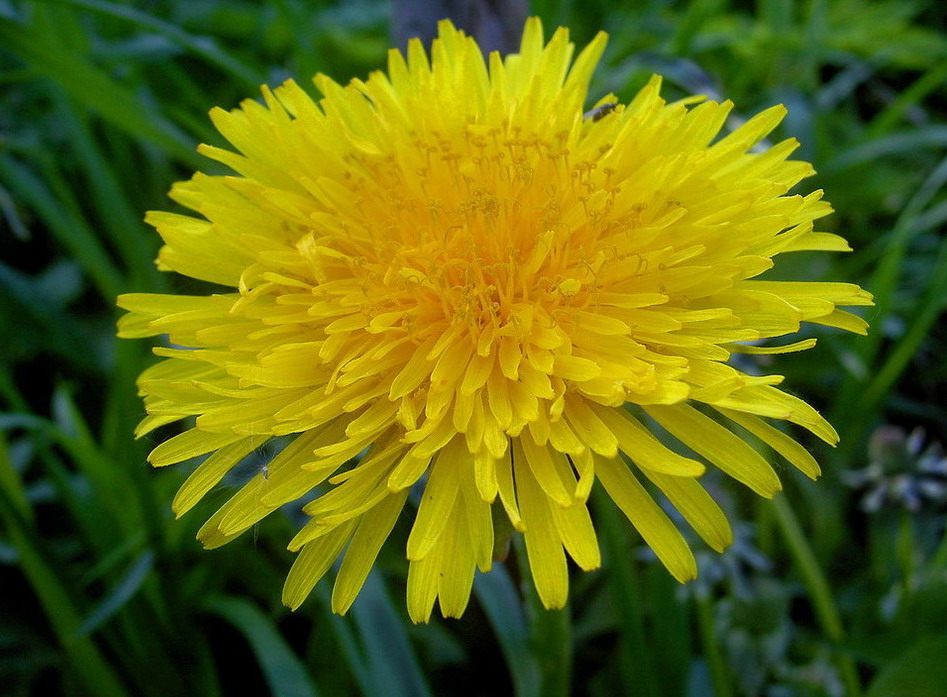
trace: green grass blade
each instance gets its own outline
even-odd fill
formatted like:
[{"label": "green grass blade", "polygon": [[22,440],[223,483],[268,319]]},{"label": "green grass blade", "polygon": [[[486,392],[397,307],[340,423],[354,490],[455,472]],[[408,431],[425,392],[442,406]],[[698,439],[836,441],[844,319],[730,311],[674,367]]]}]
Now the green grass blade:
[{"label": "green grass blade", "polygon": [[[945,158],[924,181],[899,215],[891,234],[883,256],[874,275],[868,285],[875,296],[875,313],[882,318],[888,314],[901,275],[903,263],[909,245],[917,230],[916,223],[922,212],[938,192],[942,190],[947,183],[947,158]],[[858,345],[862,353],[870,360],[877,351],[882,339],[882,332],[875,332]]]},{"label": "green grass blade", "polygon": [[674,697],[686,693],[689,679],[689,672],[681,670],[680,666],[688,664],[693,648],[691,644],[692,604],[682,592],[681,586],[660,564],[650,564],[643,575],[648,599],[647,606],[659,629],[651,634],[649,648],[653,655],[655,669],[661,677],[659,686],[664,697]]},{"label": "green grass blade", "polygon": [[715,628],[715,621],[712,601],[708,592],[699,591],[695,600],[697,625],[705,660],[707,664],[713,689],[713,697],[732,697],[733,691],[729,672],[724,654],[724,647]]},{"label": "green grass blade", "polygon": [[823,51],[827,45],[827,34],[829,27],[827,20],[828,3],[824,0],[809,0],[804,37],[804,46],[797,57],[800,64],[801,79],[799,83],[805,91],[810,93],[816,90],[820,81],[819,70],[824,61]]},{"label": "green grass blade", "polygon": [[110,301],[123,289],[122,275],[104,248],[95,232],[84,220],[70,213],[70,205],[65,204],[48,187],[58,175],[46,170],[44,182],[29,168],[10,156],[0,156],[0,178],[4,179],[40,217],[57,240],[82,267],[96,286],[102,296]]},{"label": "green grass blade", "polygon": [[108,458],[99,448],[71,395],[65,387],[61,386],[55,390],[53,398],[53,413],[58,426],[54,434],[58,442],[71,456],[79,471],[87,477],[94,490],[98,505],[102,511],[108,511],[111,515],[113,525],[127,537],[141,530],[144,518],[138,492],[123,465]]},{"label": "green grass blade", "polygon": [[34,520],[33,510],[27,499],[25,486],[10,460],[5,435],[0,432],[0,488],[6,495],[6,500],[10,506],[12,515],[16,515],[31,525]]},{"label": "green grass blade", "polygon": [[26,413],[0,413],[0,431],[16,429],[42,429],[50,427],[48,421],[40,417]]},{"label": "green grass blade", "polygon": [[431,693],[420,667],[417,657],[409,641],[404,620],[395,611],[378,571],[372,571],[351,611],[362,643],[365,648],[368,669],[372,674],[372,680],[376,691],[372,694],[383,694],[387,697],[430,697]]},{"label": "green grass blade", "polygon": [[531,648],[540,671],[541,693],[545,697],[566,697],[572,693],[572,683],[574,656],[574,642],[571,623],[571,608],[568,603],[561,609],[548,610],[543,605],[536,590],[532,576],[524,540],[521,535],[513,538],[513,546],[526,595],[526,602]]},{"label": "green grass blade", "polygon": [[12,232],[14,237],[24,242],[30,238],[30,233],[27,225],[22,219],[12,198],[6,188],[0,185],[0,213]]},{"label": "green grass blade", "polygon": [[76,486],[75,479],[50,445],[50,441],[55,439],[56,426],[46,419],[27,414],[28,405],[16,386],[5,373],[0,372],[0,396],[14,409],[16,413],[0,415],[0,430],[19,428],[29,431],[34,443],[37,455],[57,492],[60,501],[68,512],[71,520],[84,538],[89,549],[94,550],[99,557],[108,555],[116,541],[116,529],[111,519],[103,515],[93,501],[86,487]]},{"label": "green grass blade", "polygon": [[368,666],[368,662],[364,654],[364,649],[359,643],[353,624],[349,619],[331,612],[331,589],[327,584],[323,583],[316,586],[315,593],[318,597],[322,619],[328,624],[333,634],[333,640],[338,644],[342,655],[348,666],[349,673],[357,684],[362,695],[368,697],[375,694],[377,690],[373,682],[373,676]]},{"label": "green grass blade", "polygon": [[[910,243],[917,233],[923,210],[940,190],[947,184],[947,157],[925,180],[900,214],[892,230],[883,255],[873,276],[867,287],[875,294],[875,307],[872,312],[875,324],[882,322],[890,312],[902,273],[905,258]],[[843,386],[836,401],[835,421],[848,424],[840,452],[847,453],[858,441],[850,435],[862,431],[873,415],[873,410],[867,408],[854,410],[855,405],[864,403],[864,386],[860,380],[850,376]],[[883,339],[881,329],[877,329],[860,341],[856,349],[863,364],[869,368],[873,366]],[[890,385],[904,366],[885,379]],[[929,326],[925,313],[922,325],[926,330]],[[876,380],[877,390],[885,391]],[[915,337],[918,343],[924,337]],[[898,360],[905,361],[903,354]],[[856,418],[851,418],[851,414],[857,414]]]},{"label": "green grass blade", "polygon": [[478,576],[474,585],[474,590],[494,630],[505,658],[514,686],[515,696],[520,697],[538,697],[541,693],[541,673],[535,656],[531,651],[528,627],[523,612],[520,599],[503,563],[495,563],[489,573]]},{"label": "green grass blade", "polygon": [[616,602],[616,612],[620,629],[618,652],[618,672],[626,693],[639,695],[643,697],[656,697],[659,693],[651,655],[647,645],[639,577],[636,573],[629,553],[628,538],[628,529],[619,518],[617,509],[599,488],[593,489],[593,501],[598,531],[601,537],[609,586]]},{"label": "green grass blade", "polygon": [[76,631],[77,636],[87,635],[94,632],[103,625],[124,607],[137,593],[141,588],[154,566],[154,553],[150,550],[144,550],[120,579],[106,594],[98,606],[89,613]]},{"label": "green grass blade", "polygon": [[685,56],[690,54],[694,40],[707,20],[719,12],[723,0],[692,0],[688,5],[677,25],[677,29],[672,41],[671,54],[678,56]]},{"label": "green grass blade", "polygon": [[132,204],[120,185],[113,170],[91,132],[88,120],[62,90],[54,89],[51,94],[72,147],[89,183],[88,192],[94,206],[98,227],[106,233],[112,246],[118,253],[124,265],[132,273],[128,283],[136,289],[158,292],[162,289],[164,279],[159,273],[152,260],[155,255],[156,239],[149,228],[144,225],[142,215]]},{"label": "green grass blade", "polygon": [[[140,406],[140,400],[134,387],[136,378],[146,366],[145,358],[151,356],[147,348],[128,341],[116,340],[113,345],[113,363],[111,367],[111,377],[104,405],[100,433],[101,452],[114,459],[121,459],[129,463],[145,463],[149,445],[145,439],[134,440],[132,436],[135,426],[143,415]],[[146,469],[147,474],[146,479],[150,479],[151,471]],[[135,476],[136,470],[132,469],[131,476]]]},{"label": "green grass blade", "polygon": [[903,119],[909,110],[918,105],[930,94],[943,86],[947,80],[947,63],[943,63],[925,73],[907,88],[901,91],[895,99],[880,113],[872,120],[866,133],[866,140],[875,140],[884,135]]},{"label": "green grass blade", "polygon": [[897,132],[881,138],[871,140],[846,150],[822,166],[820,170],[824,176],[837,176],[857,166],[870,164],[877,160],[893,155],[908,154],[932,148],[942,148],[947,146],[947,125],[932,125],[922,128],[915,128]]},{"label": "green grass blade", "polygon": [[[826,637],[838,645],[844,638],[844,631],[840,616],[828,581],[819,564],[795,513],[787,502],[785,494],[778,494],[772,501],[770,506],[790,553],[805,584],[819,623]],[[862,693],[855,664],[849,656],[840,653],[836,658],[846,690],[846,695],[857,697]]]},{"label": "green grass blade", "polygon": [[118,19],[137,27],[154,31],[182,48],[203,58],[209,63],[216,66],[245,86],[255,90],[264,81],[262,76],[258,71],[221,49],[211,37],[193,35],[177,26],[142,11],[105,0],[43,0],[47,2],[67,5],[84,9]]},{"label": "green grass blade", "polygon": [[895,660],[886,665],[879,673],[871,685],[866,697],[942,697],[947,694],[947,663],[944,659],[947,654],[947,636],[931,636],[921,638]]},{"label": "green grass blade", "polygon": [[777,36],[786,34],[793,29],[793,14],[794,0],[760,0],[756,3],[758,20]]},{"label": "green grass blade", "polygon": [[133,93],[86,60],[82,55],[51,44],[47,38],[28,27],[0,18],[0,44],[37,72],[57,83],[79,102],[97,113],[118,129],[136,138],[155,144],[172,157],[194,168],[204,167],[205,162],[195,151],[195,143],[168,120],[157,113],[156,109],[143,103]]},{"label": "green grass blade", "polygon": [[917,305],[918,309],[907,330],[887,357],[881,367],[874,375],[861,397],[862,408],[869,412],[875,411],[916,354],[920,345],[928,335],[932,327],[947,306],[947,237],[941,243],[940,250],[930,277],[930,283]]},{"label": "green grass blade", "polygon": [[318,697],[318,691],[306,669],[286,642],[272,620],[253,604],[246,600],[219,596],[208,599],[203,605],[204,609],[222,618],[240,631],[248,642],[256,657],[273,697]]},{"label": "green grass blade", "polygon": [[574,647],[571,624],[571,609],[568,604],[564,608],[547,610],[541,604],[537,595],[530,594],[532,642],[542,676],[543,695],[550,697],[567,697],[572,694],[572,685],[574,665]]},{"label": "green grass blade", "polygon": [[90,693],[100,697],[127,697],[127,693],[97,647],[89,638],[75,636],[80,623],[80,615],[62,582],[64,575],[47,559],[42,542],[25,517],[20,514],[22,508],[21,491],[22,485],[17,485],[19,478],[11,464],[4,439],[0,438],[0,516],[7,538],[16,550],[20,567],[36,595],[72,669]]}]

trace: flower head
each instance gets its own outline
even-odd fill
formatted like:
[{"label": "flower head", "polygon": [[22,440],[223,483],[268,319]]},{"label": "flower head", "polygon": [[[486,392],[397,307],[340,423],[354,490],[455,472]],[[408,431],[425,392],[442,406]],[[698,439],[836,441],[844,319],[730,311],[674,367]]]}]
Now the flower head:
[{"label": "flower head", "polygon": [[[159,267],[235,289],[207,296],[131,294],[122,296],[121,337],[168,335],[171,346],[154,350],[165,359],[142,373],[139,383],[148,412],[138,432],[194,416],[194,426],[154,448],[149,461],[160,467],[210,453],[183,485],[172,506],[181,515],[248,454],[277,435],[295,439],[203,525],[198,536],[208,548],[224,544],[285,503],[317,490],[305,511],[311,518],[289,545],[300,551],[284,590],[284,602],[295,608],[341,555],[332,606],[342,613],[350,606],[415,484],[424,489],[407,544],[409,612],[415,621],[427,620],[437,599],[444,615],[460,616],[468,601],[475,568],[490,569],[493,546],[492,506],[522,532],[538,594],[547,607],[562,606],[568,593],[567,554],[584,570],[599,566],[599,552],[586,501],[596,479],[678,580],[694,578],[697,565],[683,537],[644,486],[651,482],[715,550],[733,539],[726,518],[698,481],[707,461],[766,497],[781,488],[773,467],[730,428],[746,429],[812,478],[820,472],[811,454],[765,419],[792,421],[832,444],[838,436],[813,408],[777,388],[783,377],[747,375],[727,364],[732,353],[783,353],[810,347],[814,339],[777,347],[747,344],[796,332],[803,320],[864,333],[864,321],[836,306],[870,304],[870,295],[851,284],[754,280],[784,251],[849,249],[842,238],[813,230],[813,222],[831,212],[820,193],[787,195],[813,168],[789,158],[795,140],[754,151],[784,115],[783,107],[770,108],[718,139],[731,106],[695,98],[667,104],[655,77],[627,106],[608,94],[586,115],[588,81],[606,43],[602,33],[575,58],[566,30],[560,28],[545,46],[539,20],[528,21],[519,54],[485,60],[475,42],[445,21],[428,57],[419,42],[389,56],[388,70],[343,86],[318,75],[319,103],[291,81],[234,111],[213,110],[212,121],[238,152],[203,145],[200,152],[232,168],[238,176],[196,176],[173,187],[171,197],[197,215],[148,214],[164,241]],[[703,460],[666,448],[641,421],[647,415]]]}]

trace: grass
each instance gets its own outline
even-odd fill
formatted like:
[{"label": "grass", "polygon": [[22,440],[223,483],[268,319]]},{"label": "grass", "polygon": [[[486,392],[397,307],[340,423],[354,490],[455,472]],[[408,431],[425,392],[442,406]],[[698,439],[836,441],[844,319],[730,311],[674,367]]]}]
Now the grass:
[{"label": "grass", "polygon": [[195,170],[221,171],[194,152],[198,141],[221,145],[205,113],[258,94],[258,84],[323,71],[344,82],[384,64],[390,8],[383,2],[168,0],[147,3],[104,0],[0,1],[0,358],[0,566],[0,683],[9,695],[226,695],[239,689],[277,696],[390,695],[718,695],[946,695],[943,655],[947,634],[947,552],[943,502],[914,512],[886,508],[867,514],[839,475],[867,466],[869,439],[884,424],[925,428],[929,442],[947,442],[947,334],[940,324],[947,302],[947,32],[942,3],[853,0],[716,0],[627,2],[534,0],[531,7],[548,25],[567,24],[580,45],[604,28],[612,38],[592,96],[613,91],[626,101],[654,70],[665,75],[671,97],[697,92],[734,100],[739,119],[780,101],[791,110],[779,136],[797,136],[836,212],[826,225],[849,239],[855,252],[830,258],[799,254],[780,271],[796,277],[846,279],[875,293],[868,340],[819,331],[820,346],[808,355],[779,357],[777,372],[828,415],[843,435],[836,451],[808,442],[827,472],[817,485],[786,474],[787,491],[774,502],[755,503],[734,488],[711,485],[732,518],[747,521],[747,533],[723,556],[701,553],[701,581],[678,588],[608,506],[596,510],[606,562],[601,572],[574,576],[571,606],[561,613],[542,611],[513,552],[507,563],[475,583],[475,597],[463,620],[411,626],[403,606],[405,566],[396,540],[384,549],[379,567],[347,619],[331,615],[325,585],[294,615],[279,604],[279,590],[292,558],[281,542],[299,522],[290,510],[220,551],[202,552],[194,538],[200,514],[173,521],[168,506],[184,470],[153,471],[144,463],[149,445],[130,436],[142,412],[133,379],[152,359],[143,343],[114,339],[115,294],[130,291],[202,292],[202,285],[156,273],[157,236],[141,222],[144,210],[167,208],[166,189]]}]

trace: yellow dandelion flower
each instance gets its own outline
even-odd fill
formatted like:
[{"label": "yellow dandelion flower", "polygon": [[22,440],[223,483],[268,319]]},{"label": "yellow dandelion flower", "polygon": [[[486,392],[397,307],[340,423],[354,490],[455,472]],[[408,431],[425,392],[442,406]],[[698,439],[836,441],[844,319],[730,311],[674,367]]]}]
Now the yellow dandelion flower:
[{"label": "yellow dandelion flower", "polygon": [[147,218],[164,240],[158,266],[236,290],[207,296],[132,294],[120,296],[120,337],[168,336],[169,346],[154,349],[163,359],[138,380],[148,413],[137,433],[193,416],[194,426],[154,448],[149,460],[158,467],[209,454],[182,486],[172,507],[181,516],[247,455],[274,437],[292,436],[291,442],[207,521],[198,535],[208,549],[228,543],[278,507],[316,491],[304,510],[311,518],[289,545],[299,552],[284,589],[284,601],[294,609],[341,556],[331,604],[338,613],[349,609],[414,486],[424,487],[407,544],[409,614],[426,622],[436,600],[446,616],[460,616],[468,602],[475,569],[489,571],[494,543],[492,512],[501,510],[523,535],[534,582],[545,607],[561,607],[568,596],[567,553],[582,570],[599,567],[600,555],[586,500],[596,479],[678,581],[695,577],[695,559],[681,534],[644,485],[649,481],[713,549],[722,550],[733,538],[724,515],[699,482],[706,463],[668,448],[641,421],[648,416],[693,453],[767,498],[781,488],[769,462],[730,430],[736,423],[813,479],[820,471],[810,453],[766,420],[792,421],[833,445],[838,435],[812,407],[777,388],[782,376],[745,374],[727,363],[733,353],[780,353],[810,348],[814,339],[778,346],[750,343],[794,333],[803,321],[865,333],[865,322],[837,306],[869,305],[871,296],[851,283],[756,281],[784,251],[847,251],[843,238],[814,230],[814,222],[832,211],[819,191],[803,196],[786,193],[814,170],[805,162],[789,160],[795,140],[759,148],[784,115],[783,106],[767,109],[724,137],[718,136],[732,106],[696,98],[666,103],[657,76],[626,106],[609,94],[586,114],[587,84],[607,41],[601,33],[574,59],[567,31],[560,28],[545,45],[541,24],[533,18],[526,26],[519,54],[485,60],[475,42],[445,21],[428,57],[418,41],[389,54],[388,70],[342,86],[321,75],[314,80],[323,97],[317,104],[292,80],[233,111],[212,110],[211,119],[238,152],[203,145],[199,151],[233,169],[237,176],[196,176],[173,187],[171,197],[197,215],[151,212]]}]

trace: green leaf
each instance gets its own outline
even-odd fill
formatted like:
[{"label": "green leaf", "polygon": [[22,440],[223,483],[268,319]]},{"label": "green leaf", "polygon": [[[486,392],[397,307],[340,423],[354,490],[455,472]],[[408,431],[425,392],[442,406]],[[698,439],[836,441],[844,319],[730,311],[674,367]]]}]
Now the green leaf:
[{"label": "green leaf", "polygon": [[535,656],[531,650],[529,634],[520,599],[503,563],[495,563],[489,574],[479,575],[473,588],[493,628],[498,640],[514,684],[515,694],[519,697],[533,697],[541,694],[541,673]]},{"label": "green leaf", "polygon": [[904,155],[909,156],[922,150],[947,146],[947,126],[938,124],[896,132],[884,137],[868,141],[861,145],[848,149],[822,166],[821,171],[824,176],[836,176],[856,166],[872,163],[880,159],[894,155]]},{"label": "green leaf", "polygon": [[[316,585],[315,593],[319,600],[320,606],[319,611],[321,620],[326,622],[333,634],[332,640],[347,663],[348,672],[357,684],[362,695],[373,695],[376,691],[363,649],[360,645],[353,626],[348,617],[344,617],[331,612],[331,590],[326,583]],[[360,602],[356,599],[356,605]]]},{"label": "green leaf", "polygon": [[640,574],[629,554],[629,529],[619,521],[617,509],[600,488],[593,489],[593,502],[597,525],[602,541],[607,579],[615,605],[615,615],[621,628],[617,651],[619,657],[617,668],[620,681],[625,691],[646,697],[652,697],[658,694],[659,677],[654,666],[654,658],[649,650],[645,631],[644,606],[640,586]]},{"label": "green leaf", "polygon": [[868,133],[870,138],[875,139],[890,131],[890,129],[903,120],[910,109],[918,107],[929,94],[942,87],[947,79],[947,62],[941,63],[925,73],[912,84],[898,94],[872,121],[869,126]]},{"label": "green leaf", "polygon": [[152,260],[155,254],[153,242],[157,242],[143,223],[140,212],[136,210],[120,184],[117,175],[91,131],[88,118],[61,89],[52,88],[50,93],[73,151],[81,164],[88,182],[87,196],[95,205],[95,213],[90,217],[99,223],[99,228],[108,234],[110,242],[119,253],[124,264],[131,274],[130,285],[145,290],[160,291],[162,280]]},{"label": "green leaf", "polygon": [[867,697],[947,697],[947,636],[922,638],[878,674],[868,691]]},{"label": "green leaf", "polygon": [[127,469],[107,456],[100,448],[66,386],[60,385],[55,390],[52,402],[53,413],[58,427],[53,433],[57,441],[69,454],[81,473],[87,476],[101,510],[109,512],[116,527],[128,536],[133,535],[141,529],[145,514],[139,493],[134,490],[134,483]]},{"label": "green leaf", "polygon": [[103,369],[105,361],[100,351],[75,351],[75,345],[94,347],[98,338],[93,329],[86,323],[81,322],[48,292],[48,274],[57,272],[52,268],[37,276],[28,275],[0,262],[0,294],[4,299],[4,312],[0,314],[0,334],[17,335],[17,342],[6,342],[0,346],[0,360],[11,363],[35,358],[38,354],[53,356],[61,361],[60,366],[68,365],[85,371]]},{"label": "green leaf", "polygon": [[255,89],[263,82],[262,76],[256,71],[221,49],[212,38],[205,36],[195,36],[175,25],[164,21],[142,11],[104,0],[53,0],[56,2],[97,12],[129,23],[138,27],[152,30],[184,49],[202,57],[210,63],[218,67],[250,88]]},{"label": "green leaf", "polygon": [[[33,210],[56,239],[82,267],[95,283],[102,297],[110,301],[123,289],[122,275],[110,258],[96,232],[84,219],[71,213],[71,202],[56,194],[50,189],[58,183],[67,197],[72,193],[61,174],[50,167],[46,167],[41,178],[31,168],[11,157],[5,155],[0,157],[0,176],[10,182],[11,187]],[[0,23],[0,41],[2,41],[4,27]]]},{"label": "green leaf", "polygon": [[37,430],[42,430],[50,427],[50,423],[46,420],[33,414],[25,413],[0,413],[0,431],[16,429]]},{"label": "green leaf", "polygon": [[150,550],[146,550],[139,556],[122,577],[109,591],[98,606],[89,614],[76,631],[77,636],[91,634],[104,624],[135,596],[154,567],[154,553]]},{"label": "green leaf", "polygon": [[61,45],[53,46],[48,39],[31,28],[0,18],[0,44],[40,74],[49,78],[61,86],[78,101],[99,114],[117,128],[134,137],[156,144],[170,155],[195,168],[201,168],[206,162],[195,152],[191,139],[170,122],[136,97],[134,93],[112,79],[109,75],[93,65],[82,55],[68,50]]},{"label": "green leaf", "polygon": [[536,659],[541,675],[542,694],[546,697],[566,697],[572,694],[572,686],[574,655],[574,645],[571,607],[568,602],[561,609],[545,609],[536,590],[532,577],[523,536],[518,536],[514,541],[514,548],[526,595],[525,599],[530,635],[531,650]]},{"label": "green leaf", "polygon": [[0,518],[6,535],[18,554],[19,566],[37,597],[72,669],[86,688],[86,693],[104,697],[125,697],[127,693],[95,644],[87,637],[75,637],[75,631],[79,624],[79,613],[63,580],[64,575],[48,558],[42,540],[22,513],[22,484],[10,461],[4,440],[0,437]]},{"label": "green leaf", "polygon": [[235,627],[244,635],[256,657],[273,697],[317,697],[318,693],[310,675],[299,659],[286,642],[272,620],[253,604],[240,598],[213,597],[203,604],[204,609],[220,617]]},{"label": "green leaf", "polygon": [[30,524],[34,522],[33,512],[27,497],[26,489],[9,456],[4,434],[0,433],[0,491],[4,492],[15,513]]},{"label": "green leaf", "polygon": [[429,697],[431,693],[422,673],[415,653],[408,640],[404,619],[395,612],[378,572],[373,570],[351,610],[364,648],[376,693],[388,697]]}]

